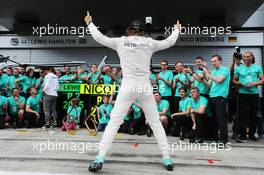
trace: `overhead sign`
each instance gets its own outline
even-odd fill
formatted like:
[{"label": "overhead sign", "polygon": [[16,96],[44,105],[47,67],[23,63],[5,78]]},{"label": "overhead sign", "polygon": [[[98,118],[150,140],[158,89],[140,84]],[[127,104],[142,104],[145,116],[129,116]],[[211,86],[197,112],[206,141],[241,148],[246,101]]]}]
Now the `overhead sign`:
[{"label": "overhead sign", "polygon": [[[88,47],[105,47],[95,42],[91,36],[85,36],[80,38],[80,37],[72,35],[68,36],[44,36],[40,37],[36,36],[32,36],[2,35],[0,38],[0,48],[65,48]],[[263,37],[264,39],[263,33],[259,32],[253,33],[234,33],[227,35],[221,35],[214,37],[209,36],[205,35],[190,35],[186,34],[184,35],[180,35],[177,41],[176,46],[264,46]],[[152,34],[151,36],[153,39],[162,38],[164,39],[170,35],[163,34]]]}]

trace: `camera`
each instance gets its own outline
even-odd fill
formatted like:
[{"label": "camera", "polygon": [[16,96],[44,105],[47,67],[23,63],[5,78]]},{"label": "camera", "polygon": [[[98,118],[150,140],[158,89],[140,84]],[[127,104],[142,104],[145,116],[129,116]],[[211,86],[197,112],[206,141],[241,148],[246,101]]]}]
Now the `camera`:
[{"label": "camera", "polygon": [[242,56],[241,52],[240,47],[236,46],[238,47],[235,47],[236,52],[234,52],[233,57],[233,58],[237,59],[242,60]]}]

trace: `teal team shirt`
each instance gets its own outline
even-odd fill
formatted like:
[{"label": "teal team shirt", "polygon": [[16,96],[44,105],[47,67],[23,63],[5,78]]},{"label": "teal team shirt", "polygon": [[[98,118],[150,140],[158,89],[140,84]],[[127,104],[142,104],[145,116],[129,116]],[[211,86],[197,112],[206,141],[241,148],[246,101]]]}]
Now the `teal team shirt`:
[{"label": "teal team shirt", "polygon": [[8,77],[6,74],[2,74],[1,76],[0,74],[0,90],[6,88]]},{"label": "teal team shirt", "polygon": [[28,77],[29,83],[30,88],[31,87],[35,87],[36,83],[36,78],[34,77]]},{"label": "teal team shirt", "polygon": [[102,106],[101,104],[99,108],[100,114],[100,118],[99,120],[100,124],[107,124],[109,122],[110,118],[110,114],[113,108],[114,107],[110,104],[102,104]]},{"label": "teal team shirt", "polygon": [[[200,92],[200,94],[209,94],[209,87],[208,89],[202,81],[200,82],[195,79],[194,80],[194,84],[193,82],[194,87],[198,88]],[[202,70],[196,70],[195,73],[200,76],[202,76],[203,72]]]},{"label": "teal team shirt", "polygon": [[137,106],[133,104],[132,106],[134,117],[134,119],[137,119],[141,117],[141,109]]},{"label": "teal team shirt", "polygon": [[175,80],[177,78],[181,81],[185,83],[189,82],[188,81],[187,77],[186,77],[187,75],[189,79],[193,79],[192,78],[189,74],[185,75],[184,73],[178,73],[178,74],[174,76],[173,81],[174,84],[175,82],[176,84],[175,96],[180,97],[179,93],[179,89],[183,87],[187,89],[188,90],[187,94],[189,94],[189,92],[188,88],[183,85],[183,84],[179,82],[177,82],[177,84]]},{"label": "teal team shirt", "polygon": [[74,75],[73,74],[69,74],[69,75],[66,74],[64,75],[63,76],[59,78],[59,82],[70,81],[73,79]]},{"label": "teal team shirt", "polygon": [[41,111],[40,103],[40,99],[37,95],[36,97],[31,96],[27,99],[26,104],[28,106],[29,106],[31,110],[37,111],[39,114]]},{"label": "teal team shirt", "polygon": [[[18,103],[12,95],[11,97],[9,97],[7,98],[9,111],[10,111],[10,114],[17,114],[20,108],[19,109],[19,105]],[[19,95],[18,99],[20,102],[21,103],[25,105],[25,103],[26,101],[24,97],[20,96]]]},{"label": "teal team shirt", "polygon": [[41,77],[37,79],[35,83],[36,87],[38,86],[39,88],[37,90],[37,95],[41,100],[43,97],[43,90],[42,81],[43,81],[45,80]]},{"label": "teal team shirt", "polygon": [[[259,77],[263,75],[263,70],[260,66],[253,64],[252,65],[248,67],[244,65],[240,65],[240,66],[235,68],[234,75],[234,76],[238,77],[240,83],[241,83],[244,85],[249,85],[250,82],[257,82],[259,81]],[[249,89],[248,89],[241,87],[239,89],[239,93],[246,94],[258,94],[259,92],[258,88],[256,86]]]},{"label": "teal team shirt", "polygon": [[165,115],[168,116],[172,115],[170,113],[170,109],[169,102],[166,100],[160,100],[159,104],[158,102],[157,104],[158,112],[163,112],[163,109],[168,109]]},{"label": "teal team shirt", "polygon": [[81,83],[85,80],[81,80],[84,78],[89,74],[85,73],[80,73],[82,74],[78,74],[78,78],[80,78],[74,81],[76,83]]},{"label": "teal team shirt", "polygon": [[191,108],[192,106],[192,98],[188,97],[184,98],[186,99],[181,99],[179,103],[179,111],[182,112],[186,112],[188,108]]},{"label": "teal team shirt", "polygon": [[150,76],[150,80],[152,81],[156,81],[156,77],[155,74],[151,73]]},{"label": "teal team shirt", "polygon": [[98,70],[96,73],[91,72],[87,75],[92,77],[90,77],[90,82],[93,84],[97,84],[98,82],[98,77],[100,73],[99,72]]},{"label": "teal team shirt", "polygon": [[0,96],[0,114],[3,115],[5,114],[5,110],[3,108],[4,105],[7,105],[7,98],[1,95]]},{"label": "teal team shirt", "polygon": [[29,79],[26,75],[22,75],[21,77],[20,75],[19,81],[20,79],[20,83],[22,86],[23,92],[26,93],[27,93],[27,92],[30,87],[30,83]]},{"label": "teal team shirt", "polygon": [[101,76],[101,77],[103,84],[114,84],[114,80],[108,75],[106,74],[102,75]]},{"label": "teal team shirt", "polygon": [[227,98],[229,92],[230,78],[230,70],[226,67],[221,66],[217,69],[213,69],[211,72],[211,75],[214,77],[224,76],[225,78],[222,82],[218,84],[214,81],[212,81],[212,84],[210,90],[210,94],[209,92],[210,97],[217,97],[221,96],[222,97]]},{"label": "teal team shirt", "polygon": [[73,121],[78,124],[81,112],[81,107],[77,106],[79,107],[75,107],[69,106],[67,110],[68,118],[67,117],[67,122],[69,122]]},{"label": "teal team shirt", "polygon": [[205,97],[201,96],[200,97],[198,101],[194,101],[194,99],[191,99],[191,108],[195,110],[202,106],[205,106],[206,108],[206,114],[209,116],[211,116],[211,113],[208,106],[208,101]]},{"label": "teal team shirt", "polygon": [[[171,96],[172,94],[172,90],[170,86],[169,86],[161,80],[158,80],[158,86],[159,92],[161,95],[162,96]],[[167,81],[173,81],[173,75],[172,71],[168,70],[164,72],[160,72],[158,75]]]}]

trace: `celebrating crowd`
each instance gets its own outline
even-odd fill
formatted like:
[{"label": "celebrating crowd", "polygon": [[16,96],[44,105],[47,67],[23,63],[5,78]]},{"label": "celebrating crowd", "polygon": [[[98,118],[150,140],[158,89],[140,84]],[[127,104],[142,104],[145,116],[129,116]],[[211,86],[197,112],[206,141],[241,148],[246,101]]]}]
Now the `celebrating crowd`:
[{"label": "celebrating crowd", "polygon": [[[175,70],[169,70],[169,64],[165,58],[160,61],[161,72],[154,72],[151,70],[150,80],[155,90],[153,92],[161,122],[168,135],[178,136],[182,139],[187,139],[191,142],[199,143],[208,140],[227,143],[228,139],[228,119],[233,121],[233,138],[238,142],[245,142],[249,139],[255,141],[263,138],[263,119],[261,113],[263,109],[260,102],[258,86],[264,84],[263,70],[261,66],[255,64],[254,55],[250,52],[245,52],[242,59],[234,57],[233,63],[229,68],[222,66],[222,57],[214,54],[211,58],[211,66],[207,65],[206,61],[201,57],[194,58],[195,66],[185,66],[183,62],[177,61],[174,66]],[[100,71],[95,63],[86,71],[82,66],[78,66],[71,71],[72,67],[66,65],[63,71],[54,69],[49,67],[37,72],[31,68],[27,69],[23,67],[13,68],[9,67],[0,69],[0,87],[1,91],[0,100],[0,125],[1,129],[6,127],[21,128],[42,127],[57,126],[56,101],[58,94],[59,83],[115,84],[122,84],[122,70],[117,67],[112,67],[106,64]],[[151,136],[152,132],[145,118],[141,104],[135,101],[124,117],[124,122],[120,127],[119,132]],[[98,131],[103,131],[110,119],[110,113],[114,106],[117,93],[114,93],[109,96],[103,96],[103,104],[97,107],[98,127]],[[64,123],[63,130],[69,125],[73,128],[80,124],[80,119],[81,109],[78,105],[78,99],[73,98],[67,111],[67,118]]]}]

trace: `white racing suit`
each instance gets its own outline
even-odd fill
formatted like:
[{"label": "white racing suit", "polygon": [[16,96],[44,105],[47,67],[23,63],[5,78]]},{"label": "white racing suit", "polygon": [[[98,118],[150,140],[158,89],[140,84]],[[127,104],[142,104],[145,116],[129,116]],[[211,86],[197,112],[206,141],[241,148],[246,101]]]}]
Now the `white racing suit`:
[{"label": "white racing suit", "polygon": [[110,38],[101,34],[92,22],[88,26],[92,37],[99,43],[114,50],[118,53],[123,74],[122,84],[120,89],[113,109],[110,115],[110,120],[106,128],[99,146],[99,156],[105,156],[110,149],[115,136],[120,126],[123,123],[123,119],[133,102],[137,100],[141,103],[146,119],[152,130],[163,156],[163,159],[170,159],[168,141],[163,127],[159,119],[159,115],[154,97],[152,92],[152,88],[149,76],[150,76],[150,61],[153,53],[160,50],[166,49],[174,45],[179,35],[179,30],[175,29],[167,39],[160,41],[141,36],[133,36],[114,38]]}]

